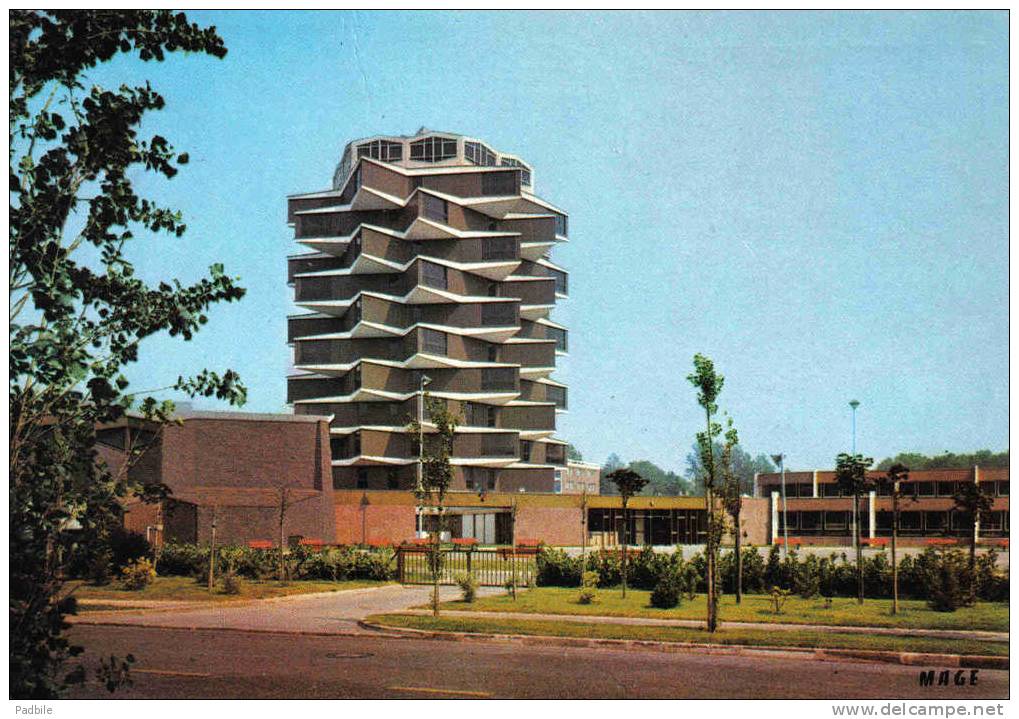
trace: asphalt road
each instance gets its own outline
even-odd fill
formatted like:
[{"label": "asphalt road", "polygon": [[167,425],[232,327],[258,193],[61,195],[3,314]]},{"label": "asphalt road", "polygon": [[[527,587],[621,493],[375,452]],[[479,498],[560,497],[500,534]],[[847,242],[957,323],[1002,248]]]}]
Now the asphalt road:
[{"label": "asphalt road", "polygon": [[[956,699],[1007,698],[1008,672],[980,669],[976,686],[919,687],[920,667],[860,662],[825,662],[786,654],[739,656],[523,646],[515,643],[486,643],[387,638],[374,636],[325,637],[227,631],[78,625],[71,630],[72,640],[85,645],[87,661],[93,666],[100,656],[135,654],[134,686],[118,691],[112,698],[409,698],[617,699],[622,698],[758,698],[867,699],[890,698]],[[67,698],[111,698],[90,672],[90,681]]]}]

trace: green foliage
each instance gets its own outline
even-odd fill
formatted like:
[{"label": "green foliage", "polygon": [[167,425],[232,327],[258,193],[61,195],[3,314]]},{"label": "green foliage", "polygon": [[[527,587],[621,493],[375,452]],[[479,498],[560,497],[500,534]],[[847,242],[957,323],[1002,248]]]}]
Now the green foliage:
[{"label": "green foliage", "polygon": [[776,586],[772,586],[770,593],[774,614],[780,614],[791,593],[790,590]]},{"label": "green foliage", "polygon": [[[731,462],[732,473],[737,479],[740,490],[743,494],[752,495],[754,476],[759,473],[770,473],[776,471],[775,466],[767,455],[763,453],[752,455],[740,446],[735,446],[732,451]],[[696,441],[686,456],[686,468],[684,472],[684,477],[689,487],[689,494],[701,494],[704,489],[704,469],[701,457],[701,447]],[[721,456],[723,448],[723,443],[719,441],[714,441],[712,450],[714,456]]]},{"label": "green foliage", "polygon": [[586,588],[594,588],[599,586],[600,582],[600,577],[597,571],[588,570],[583,573],[582,582],[582,586]]},{"label": "green foliage", "polygon": [[895,464],[903,464],[915,470],[942,469],[967,469],[977,466],[984,468],[1009,468],[1009,450],[1005,450],[999,453],[994,453],[987,448],[971,453],[954,454],[947,451],[940,455],[929,456],[919,453],[900,453],[894,457],[883,459],[876,467],[880,470],[886,470]]},{"label": "green foliage", "polygon": [[589,587],[585,586],[580,589],[577,600],[579,604],[589,605],[595,601],[597,594],[595,587]]},{"label": "green foliage", "polygon": [[[56,11],[12,10],[9,17],[9,301],[9,463],[10,697],[21,699],[57,698],[69,679],[82,681],[83,671],[65,675],[65,660],[76,652],[64,636],[66,603],[55,601],[74,553],[64,529],[72,518],[81,526],[76,542],[98,552],[118,522],[119,500],[133,493],[154,499],[166,489],[140,487],[124,471],[139,451],[129,447],[127,464],[115,473],[99,461],[95,448],[95,426],[120,419],[137,399],[129,393],[124,367],[137,361],[140,341],[162,332],[187,340],[207,321],[206,312],[213,303],[240,299],[245,292],[216,264],[208,276],[189,287],[175,280],[149,285],[137,277],[127,249],[135,234],[164,233],[179,239],[186,231],[180,213],[138,196],[132,180],[145,171],[170,179],[188,159],[161,136],[138,137],[143,118],[164,106],[164,99],[150,86],[86,87],[86,71],[121,54],[135,54],[142,60],[159,60],[178,50],[222,57],[226,51],[215,29],[190,24],[184,14],[150,10]],[[186,393],[244,403],[245,391],[234,371],[179,377],[172,387]],[[137,403],[146,417],[166,422],[173,408],[150,397]]]},{"label": "green foliage", "polygon": [[224,594],[231,595],[240,595],[243,591],[243,581],[236,572],[231,569],[225,572],[221,578],[221,589]]},{"label": "green foliage", "polygon": [[974,597],[968,590],[971,584],[967,559],[962,553],[955,550],[938,552],[934,561],[929,562],[925,568],[925,578],[928,588],[928,605],[936,611],[953,612],[962,606],[970,604],[974,601]]},{"label": "green foliage", "polygon": [[474,603],[478,587],[478,582],[472,573],[463,572],[456,575],[455,580],[461,591],[462,595],[462,600],[467,603]]},{"label": "green foliage", "polygon": [[874,486],[867,476],[867,471],[873,463],[873,458],[867,458],[860,454],[852,455],[841,453],[837,456],[835,474],[835,481],[845,496],[860,496],[872,490]]},{"label": "green foliage", "polygon": [[144,536],[140,533],[127,530],[117,525],[109,533],[109,546],[112,555],[111,559],[113,567],[118,570],[126,566],[135,560],[151,556],[152,548]]},{"label": "green foliage", "polygon": [[583,461],[583,454],[571,443],[567,443],[567,459],[571,461]]},{"label": "green foliage", "polygon": [[678,606],[686,587],[684,578],[676,568],[670,567],[661,574],[650,596],[650,602],[653,607],[665,609],[669,609]]},{"label": "green foliage", "polygon": [[151,562],[147,559],[141,559],[135,560],[123,568],[121,572],[121,584],[125,589],[135,591],[141,590],[148,586],[156,578],[156,572]]},{"label": "green foliage", "polygon": [[[286,554],[291,576],[296,579],[339,581],[354,579],[385,581],[395,578],[395,554],[391,548],[354,549],[350,548],[331,548],[313,552],[305,547],[293,547]],[[277,558],[275,550],[263,550],[240,546],[219,546],[217,550],[217,566],[223,567],[225,572],[233,572],[246,579],[261,580],[274,576]],[[209,557],[209,547],[190,544],[167,543],[162,550],[158,570],[162,576],[194,576],[201,579],[207,576]]]},{"label": "green foliage", "polygon": [[621,468],[614,471],[608,475],[608,479],[616,488],[617,492],[623,499],[623,503],[624,509],[628,499],[640,493],[647,483],[646,479],[636,472],[628,468]]}]

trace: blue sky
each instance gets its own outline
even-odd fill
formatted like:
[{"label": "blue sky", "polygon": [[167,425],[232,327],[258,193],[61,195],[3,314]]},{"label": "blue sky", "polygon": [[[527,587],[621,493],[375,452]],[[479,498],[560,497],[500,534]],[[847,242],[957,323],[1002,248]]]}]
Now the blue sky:
[{"label": "blue sky", "polygon": [[213,308],[210,322],[191,343],[153,337],[129,374],[134,389],[162,386],[199,367],[237,369],[249,388],[249,411],[284,411],[289,350],[285,344],[285,316],[294,310],[285,280],[285,256],[300,250],[285,223],[285,195],[327,187],[345,141],[376,133],[411,133],[421,126],[475,135],[534,164],[537,193],[569,211],[571,239],[553,258],[571,271],[571,297],[553,317],[571,328],[571,352],[558,376],[570,385],[570,412],[561,417],[559,433],[599,463],[611,452],[680,470],[702,419],[687,377],[695,351],[710,355],[727,380],[721,398],[750,452],[786,452],[790,468],[826,467],[850,444],[850,399],[859,398],[858,449],[878,459],[904,449],[927,452],[1004,449],[1008,441],[1007,13],[695,13],[209,12],[189,14],[220,29],[230,53],[223,60],[175,55],[162,65],[121,59],[90,74],[103,84],[149,80],[167,97],[167,108],[145,121],[144,133],[162,132],[193,160],[172,182],[139,178],[143,192],[183,211],[190,228],[184,239],[146,238],[131,251],[143,277],[195,280],[211,262],[222,261],[249,291],[243,302]]}]

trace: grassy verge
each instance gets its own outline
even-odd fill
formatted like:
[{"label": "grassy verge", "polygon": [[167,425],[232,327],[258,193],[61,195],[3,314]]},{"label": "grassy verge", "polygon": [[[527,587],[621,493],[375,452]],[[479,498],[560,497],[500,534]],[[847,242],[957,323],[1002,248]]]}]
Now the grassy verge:
[{"label": "grassy verge", "polygon": [[861,634],[817,633],[806,631],[774,631],[723,627],[711,635],[702,630],[687,628],[616,625],[499,618],[465,618],[420,616],[390,614],[370,616],[368,620],[391,627],[430,630],[482,633],[540,635],[545,636],[663,641],[685,643],[821,648],[859,649],[976,655],[1008,656],[1008,644],[965,640],[942,640],[919,637],[890,637]]},{"label": "grassy verge", "polygon": [[116,582],[109,585],[98,587],[79,582],[69,583],[68,590],[79,599],[102,600],[146,600],[210,602],[225,602],[241,600],[262,599],[309,593],[340,591],[368,587],[381,586],[387,583],[367,580],[353,580],[336,582],[326,581],[294,581],[284,585],[276,581],[242,580],[242,592],[238,595],[224,594],[218,585],[211,593],[205,584],[200,584],[190,577],[157,577],[154,582],[144,589],[136,591],[125,590]]},{"label": "grassy verge", "polygon": [[[721,620],[753,622],[944,629],[1008,631],[1009,612],[1007,603],[980,603],[949,614],[930,610],[923,601],[900,601],[900,614],[890,615],[891,600],[869,599],[861,606],[852,598],[834,598],[830,609],[826,609],[823,598],[805,599],[794,596],[788,598],[780,613],[775,613],[770,597],[763,595],[744,595],[742,604],[737,605],[732,595],[723,595],[720,604]],[[678,608],[665,610],[650,607],[650,591],[628,590],[624,601],[619,588],[599,589],[594,603],[585,606],[577,602],[578,589],[543,587],[519,593],[516,600],[504,595],[480,598],[470,605],[459,601],[447,602],[443,606],[450,609],[468,609],[474,611],[537,613],[689,619],[705,619],[706,603],[704,595],[699,595],[693,600],[683,600]]]}]

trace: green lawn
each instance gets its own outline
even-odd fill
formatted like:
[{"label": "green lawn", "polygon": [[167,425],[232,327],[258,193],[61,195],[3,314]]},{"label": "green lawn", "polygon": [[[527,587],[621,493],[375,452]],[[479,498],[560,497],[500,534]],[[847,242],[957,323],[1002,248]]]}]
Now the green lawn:
[{"label": "green lawn", "polygon": [[369,616],[367,620],[394,627],[428,630],[505,634],[521,634],[568,637],[641,640],[736,645],[858,649],[977,655],[1008,656],[1008,644],[965,640],[948,640],[917,637],[902,637],[839,633],[822,633],[807,631],[771,631],[756,629],[736,629],[724,627],[710,635],[703,629],[617,625],[500,618],[455,618],[449,615],[440,617],[389,614]]},{"label": "green lawn", "polygon": [[187,577],[157,577],[154,582],[143,590],[136,591],[124,590],[117,581],[102,587],[91,586],[82,582],[70,582],[67,588],[76,598],[95,600],[145,600],[221,602],[279,597],[298,594],[338,591],[383,585],[387,582],[363,580],[353,580],[336,582],[303,580],[291,582],[285,585],[273,580],[264,581],[242,580],[242,592],[238,595],[223,594],[218,585],[212,592],[208,592],[207,586]]},{"label": "green lawn", "polygon": [[[892,627],[1008,631],[1008,603],[982,603],[950,613],[934,612],[922,601],[900,601],[900,613],[895,616],[890,615],[891,600],[869,599],[861,606],[852,598],[834,598],[831,609],[825,609],[823,598],[806,600],[796,596],[789,597],[781,613],[775,614],[769,595],[744,595],[742,604],[737,605],[732,595],[723,595],[720,604],[720,620],[856,626],[887,626]],[[472,605],[457,601],[444,603],[445,608],[481,611],[692,619],[704,619],[706,615],[705,597],[701,594],[691,601],[684,599],[678,608],[666,610],[650,607],[650,592],[630,589],[624,601],[619,588],[599,589],[594,604],[584,605],[577,602],[578,589],[543,587],[518,593],[516,601],[506,595],[478,598]]]}]

